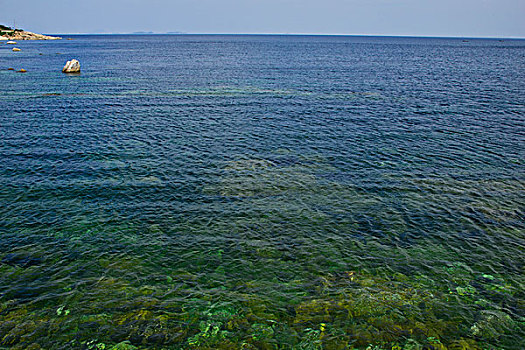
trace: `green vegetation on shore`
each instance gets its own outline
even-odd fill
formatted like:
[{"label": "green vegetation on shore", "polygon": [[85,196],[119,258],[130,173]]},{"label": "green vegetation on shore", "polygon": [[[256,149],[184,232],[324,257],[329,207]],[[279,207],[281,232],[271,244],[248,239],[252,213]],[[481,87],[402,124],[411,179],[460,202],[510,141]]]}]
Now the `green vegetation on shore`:
[{"label": "green vegetation on shore", "polygon": [[3,25],[0,24],[0,35],[5,36],[9,36],[15,32],[20,32],[24,30],[20,29],[14,29],[10,27]]}]

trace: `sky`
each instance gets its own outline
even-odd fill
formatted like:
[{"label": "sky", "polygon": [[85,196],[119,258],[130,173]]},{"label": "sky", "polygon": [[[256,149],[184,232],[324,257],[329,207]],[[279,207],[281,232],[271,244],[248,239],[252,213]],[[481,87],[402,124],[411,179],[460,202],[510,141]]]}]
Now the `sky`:
[{"label": "sky", "polygon": [[243,33],[389,35],[473,37],[525,37],[525,0],[91,0],[83,1],[61,0],[0,0],[0,24],[12,25],[14,20],[18,28],[48,34],[153,32],[158,33],[174,32],[197,33]]}]

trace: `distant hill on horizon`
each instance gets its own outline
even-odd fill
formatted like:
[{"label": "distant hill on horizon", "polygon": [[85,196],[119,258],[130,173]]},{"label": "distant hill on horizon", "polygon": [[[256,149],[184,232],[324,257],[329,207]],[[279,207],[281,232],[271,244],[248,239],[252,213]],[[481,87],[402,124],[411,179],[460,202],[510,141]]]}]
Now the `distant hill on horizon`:
[{"label": "distant hill on horizon", "polygon": [[161,34],[186,34],[185,32],[177,31],[172,31],[163,33],[163,32],[144,31],[136,31],[138,32],[133,32],[130,34],[139,35],[144,35]]}]

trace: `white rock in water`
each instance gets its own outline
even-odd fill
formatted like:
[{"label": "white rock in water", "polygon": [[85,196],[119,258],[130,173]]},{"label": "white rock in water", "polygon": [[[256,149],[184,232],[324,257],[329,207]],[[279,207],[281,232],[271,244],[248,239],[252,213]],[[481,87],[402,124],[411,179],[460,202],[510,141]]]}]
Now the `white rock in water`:
[{"label": "white rock in water", "polygon": [[15,47],[15,48],[12,49],[13,52],[18,52],[22,50],[20,49]]},{"label": "white rock in water", "polygon": [[7,41],[6,45],[7,44],[12,44],[13,45],[18,43],[15,41]]},{"label": "white rock in water", "polygon": [[62,71],[62,72],[67,73],[79,73],[80,71],[80,63],[78,60],[74,59],[72,60],[67,62]]}]

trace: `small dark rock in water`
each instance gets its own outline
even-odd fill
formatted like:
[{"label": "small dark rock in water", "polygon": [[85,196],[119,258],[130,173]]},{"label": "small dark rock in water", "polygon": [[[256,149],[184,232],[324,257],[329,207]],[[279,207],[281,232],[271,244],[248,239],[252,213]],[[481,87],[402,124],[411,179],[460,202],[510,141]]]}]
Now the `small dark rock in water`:
[{"label": "small dark rock in water", "polygon": [[135,334],[130,335],[129,340],[132,344],[141,345],[144,337],[142,335],[138,334],[135,333]]},{"label": "small dark rock in water", "polygon": [[273,163],[279,166],[292,166],[300,163],[300,161],[298,157],[279,157],[269,160]]},{"label": "small dark rock in water", "polygon": [[161,344],[165,342],[166,338],[167,337],[163,334],[153,334],[147,338],[147,342],[151,344]]},{"label": "small dark rock in water", "polygon": [[38,257],[34,257],[27,255],[22,254],[10,253],[3,257],[1,261],[2,264],[5,264],[13,266],[17,266],[25,268],[42,264],[42,259]]},{"label": "small dark rock in water", "polygon": [[100,324],[96,322],[86,322],[79,325],[79,329],[87,330],[92,329],[90,330],[97,329],[100,327]]},{"label": "small dark rock in water", "polygon": [[296,317],[297,314],[296,311],[295,307],[294,307],[290,305],[286,306],[286,311],[288,314],[289,315],[293,317]]},{"label": "small dark rock in water", "polygon": [[13,71],[15,70],[15,69],[11,67],[9,68],[7,69]]},{"label": "small dark rock in water", "polygon": [[117,329],[112,332],[110,336],[112,341],[119,343],[120,342],[124,341],[129,338],[130,331],[124,328],[120,328],[122,329]]},{"label": "small dark rock in water", "polygon": [[26,302],[39,296],[44,292],[43,288],[33,287],[20,287],[22,288],[17,288],[10,290],[4,294],[0,295],[0,296],[9,300],[13,300],[17,299],[17,300],[22,302]]}]

